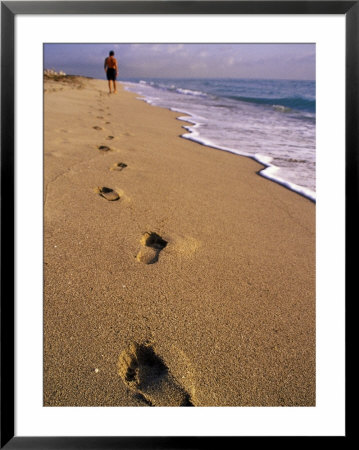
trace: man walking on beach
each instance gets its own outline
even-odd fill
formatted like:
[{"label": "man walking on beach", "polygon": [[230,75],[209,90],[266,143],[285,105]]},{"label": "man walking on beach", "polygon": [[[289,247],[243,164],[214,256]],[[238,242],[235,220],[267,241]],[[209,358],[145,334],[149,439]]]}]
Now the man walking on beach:
[{"label": "man walking on beach", "polygon": [[113,84],[113,90],[115,94],[117,92],[116,85],[116,77],[118,74],[118,67],[116,58],[114,56],[114,51],[110,51],[109,56],[105,59],[104,66],[108,82],[109,87],[109,91],[110,95],[112,93],[111,88],[111,80]]}]

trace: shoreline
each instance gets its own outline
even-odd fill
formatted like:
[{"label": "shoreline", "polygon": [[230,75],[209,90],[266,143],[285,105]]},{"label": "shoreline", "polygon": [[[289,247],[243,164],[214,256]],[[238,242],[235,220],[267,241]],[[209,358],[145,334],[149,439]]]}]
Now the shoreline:
[{"label": "shoreline", "polygon": [[[266,158],[259,158],[244,152],[240,152],[237,150],[219,146],[207,142],[204,140],[193,138],[193,129],[189,126],[183,126],[186,130],[190,131],[190,134],[181,135],[182,138],[187,139],[209,148],[227,152],[249,158],[263,166],[263,168],[258,170],[257,174],[289,190],[298,194],[316,204],[316,193],[304,187],[295,184],[281,178],[270,174],[271,170],[274,172],[278,170],[277,166],[270,164],[270,161],[266,162]],[[187,114],[191,116],[190,112],[181,111],[171,108],[170,111],[173,111]],[[189,122],[188,118],[184,117],[178,117],[177,119],[185,122]],[[197,125],[194,121],[193,124]]]},{"label": "shoreline", "polygon": [[[182,126],[185,130],[189,131],[189,134],[182,134],[180,137],[187,139],[204,146],[204,147],[211,148],[215,150],[223,151],[249,158],[263,166],[263,168],[258,170],[257,174],[269,180],[274,182],[283,187],[292,191],[316,204],[316,192],[312,191],[309,189],[283,179],[272,174],[278,170],[278,167],[270,163],[273,158],[267,157],[259,158],[250,154],[233,149],[211,143],[208,141],[194,137],[195,132],[194,130],[198,124],[194,119],[190,120],[193,116],[190,112],[181,110],[174,108],[170,108],[162,107],[169,111],[176,112],[187,115],[182,117],[180,116],[176,119],[188,123],[192,123],[193,126]],[[144,97],[137,97],[136,99],[145,102],[154,107],[161,107],[153,104]]]},{"label": "shoreline", "polygon": [[307,199],[256,174],[261,165],[251,159],[227,152],[208,152],[204,146],[187,139],[179,139],[185,128],[174,111],[137,101],[134,94],[120,88],[118,95],[108,95],[106,81],[78,78],[76,82],[45,82],[45,120],[44,293],[44,406],[315,406],[315,205]]},{"label": "shoreline", "polygon": [[[152,106],[162,107],[166,109],[186,115],[186,117],[178,117],[178,120],[182,120],[193,125],[184,126],[183,128],[190,132],[188,134],[184,133],[181,137],[192,141],[213,149],[229,152],[240,156],[244,156],[252,159],[262,165],[264,167],[258,173],[259,175],[280,185],[308,199],[314,203],[316,203],[316,192],[307,187],[299,185],[275,174],[282,168],[273,164],[272,163],[273,157],[265,155],[256,155],[223,145],[214,143],[207,139],[199,136],[196,130],[200,124],[195,118],[195,114],[193,112],[175,107],[159,105],[144,94],[136,94],[141,96],[136,98],[145,102]],[[127,91],[131,92],[135,92],[134,87],[128,82],[124,81],[120,81]]]}]

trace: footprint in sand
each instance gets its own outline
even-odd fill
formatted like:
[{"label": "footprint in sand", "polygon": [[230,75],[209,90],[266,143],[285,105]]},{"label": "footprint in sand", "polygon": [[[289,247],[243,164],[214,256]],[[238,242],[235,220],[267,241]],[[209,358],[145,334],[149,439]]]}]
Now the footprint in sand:
[{"label": "footprint in sand", "polygon": [[111,124],[111,122],[104,122],[107,124]]},{"label": "footprint in sand", "polygon": [[97,126],[93,126],[93,129],[98,130],[98,131],[104,129],[101,127]]},{"label": "footprint in sand", "polygon": [[120,197],[118,193],[112,189],[107,187],[99,187],[94,191],[96,192],[101,196],[107,200],[110,201],[116,201],[120,199]]},{"label": "footprint in sand", "polygon": [[115,171],[121,171],[128,166],[127,165],[127,164],[120,162],[119,163],[115,163],[110,169],[110,170]]},{"label": "footprint in sand", "polygon": [[112,135],[108,136],[107,135],[106,140],[110,140],[114,139],[114,136],[110,136]]},{"label": "footprint in sand", "polygon": [[161,238],[157,233],[151,232],[147,232],[142,236],[141,241],[142,247],[136,257],[137,260],[146,264],[153,264],[158,261],[160,252],[167,246],[167,241]]},{"label": "footprint in sand", "polygon": [[100,150],[102,152],[107,152],[111,151],[111,148],[109,147],[104,145],[100,145],[99,147],[98,145],[98,150]]},{"label": "footprint in sand", "polygon": [[118,362],[118,373],[127,387],[134,393],[137,398],[142,399],[148,406],[193,406],[189,393],[178,383],[163,360],[156,353],[152,345],[146,342],[142,344],[134,343],[126,350],[121,353]]},{"label": "footprint in sand", "polygon": [[104,119],[104,117],[102,116],[97,116],[98,119]]}]

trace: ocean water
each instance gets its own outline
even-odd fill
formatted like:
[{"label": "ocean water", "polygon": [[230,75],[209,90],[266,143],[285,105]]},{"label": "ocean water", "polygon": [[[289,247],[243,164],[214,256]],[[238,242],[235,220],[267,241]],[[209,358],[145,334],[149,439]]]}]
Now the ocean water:
[{"label": "ocean water", "polygon": [[129,79],[123,80],[128,90],[138,93],[142,99],[151,104],[167,108],[188,115],[186,117],[179,115],[181,119],[186,121],[183,137],[219,150],[223,150],[253,158],[265,166],[259,174],[283,185],[315,201],[315,172],[316,114],[315,81],[233,79]]}]

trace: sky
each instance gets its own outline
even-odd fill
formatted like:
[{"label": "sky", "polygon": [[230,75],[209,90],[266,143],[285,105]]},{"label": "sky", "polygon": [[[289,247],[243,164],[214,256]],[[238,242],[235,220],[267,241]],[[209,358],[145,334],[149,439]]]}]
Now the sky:
[{"label": "sky", "polygon": [[44,44],[44,69],[52,69],[70,74],[87,76],[101,79],[105,79],[104,60],[108,55],[110,50],[114,50],[119,66],[119,79],[144,78],[232,78],[277,79],[315,80],[315,44],[123,44],[110,43],[106,44]]}]

